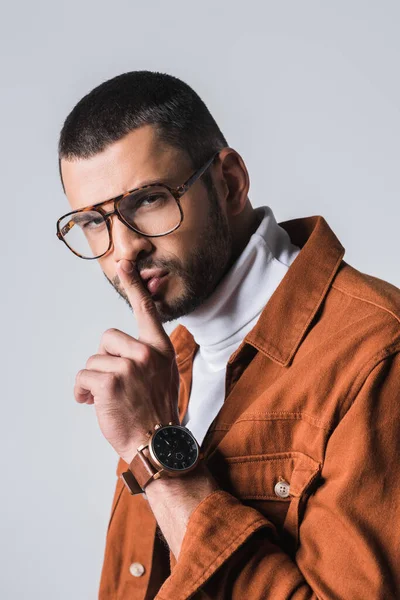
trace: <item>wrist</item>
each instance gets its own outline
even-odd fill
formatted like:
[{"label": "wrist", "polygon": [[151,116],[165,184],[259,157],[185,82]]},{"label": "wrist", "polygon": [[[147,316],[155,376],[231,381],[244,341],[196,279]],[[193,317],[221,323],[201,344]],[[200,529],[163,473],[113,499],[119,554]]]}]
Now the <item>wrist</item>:
[{"label": "wrist", "polygon": [[138,448],[144,445],[147,445],[149,441],[152,432],[150,430],[147,435],[143,435],[140,439],[136,439],[131,445],[129,449],[123,454],[120,454],[120,457],[127,463],[128,467],[134,458],[138,453]]},{"label": "wrist", "polygon": [[176,425],[180,426],[179,418],[174,418],[167,421],[162,421],[159,419],[154,419],[154,425],[150,426],[146,433],[145,431],[141,437],[135,439],[135,440],[130,446],[126,453],[119,455],[129,466],[135,456],[138,452],[138,448],[149,443],[150,439],[152,435],[160,426],[171,425]]},{"label": "wrist", "polygon": [[194,490],[197,494],[203,495],[221,488],[218,484],[202,459],[197,467],[191,471],[183,474],[177,477],[172,477],[165,473],[159,478],[151,481],[146,487],[144,491],[146,496],[148,497],[161,495],[165,497],[178,497],[183,494],[191,495]]}]

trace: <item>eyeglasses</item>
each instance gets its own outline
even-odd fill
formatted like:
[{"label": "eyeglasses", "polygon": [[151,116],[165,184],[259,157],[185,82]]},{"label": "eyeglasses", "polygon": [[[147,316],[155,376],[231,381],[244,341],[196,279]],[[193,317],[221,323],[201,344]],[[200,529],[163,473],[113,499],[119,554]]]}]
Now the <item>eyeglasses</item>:
[{"label": "eyeglasses", "polygon": [[[108,252],[112,245],[111,226],[111,215],[115,214],[128,228],[146,237],[160,237],[170,234],[180,226],[184,217],[180,199],[211,165],[219,153],[219,150],[200,168],[196,171],[180,186],[173,188],[161,183],[151,184],[134,189],[118,196],[87,207],[70,212],[58,219],[56,236],[77,256],[84,259],[90,260],[99,258]],[[113,210],[106,213],[102,205],[110,202],[114,203]]]}]

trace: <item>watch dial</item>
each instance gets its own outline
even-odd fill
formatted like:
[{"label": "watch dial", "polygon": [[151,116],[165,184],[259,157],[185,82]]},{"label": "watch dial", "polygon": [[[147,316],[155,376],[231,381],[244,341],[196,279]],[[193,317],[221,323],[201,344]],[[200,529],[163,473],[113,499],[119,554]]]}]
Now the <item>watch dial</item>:
[{"label": "watch dial", "polygon": [[165,426],[156,432],[152,441],[152,448],[155,455],[161,464],[169,469],[176,470],[184,470],[192,466],[198,458],[198,447],[194,438],[187,430],[182,427],[172,426]]}]

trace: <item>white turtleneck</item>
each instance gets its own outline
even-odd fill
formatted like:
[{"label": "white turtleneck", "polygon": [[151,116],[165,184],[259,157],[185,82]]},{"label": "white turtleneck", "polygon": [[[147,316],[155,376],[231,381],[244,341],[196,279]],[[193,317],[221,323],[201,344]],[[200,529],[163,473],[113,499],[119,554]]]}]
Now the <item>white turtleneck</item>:
[{"label": "white turtleneck", "polygon": [[207,300],[193,312],[183,317],[179,321],[193,336],[199,348],[194,357],[192,377],[192,384],[188,408],[182,422],[193,434],[200,446],[209,427],[223,405],[225,398],[225,383],[226,365],[230,357],[243,340],[245,336],[255,325],[263,309],[301,249],[292,244],[287,232],[277,224],[271,209],[267,205],[254,209],[264,216],[259,226],[238,258]]}]

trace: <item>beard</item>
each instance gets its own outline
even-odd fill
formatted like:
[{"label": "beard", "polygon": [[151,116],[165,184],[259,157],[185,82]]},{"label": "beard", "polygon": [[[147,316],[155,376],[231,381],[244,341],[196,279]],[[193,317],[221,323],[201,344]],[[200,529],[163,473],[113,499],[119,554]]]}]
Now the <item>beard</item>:
[{"label": "beard", "polygon": [[[138,271],[148,268],[161,268],[179,276],[183,282],[185,291],[178,297],[168,302],[159,295],[155,294],[152,297],[156,306],[160,321],[164,323],[175,320],[192,312],[210,296],[231,266],[231,259],[233,252],[233,240],[227,219],[220,207],[217,192],[213,184],[208,194],[209,204],[209,210],[206,223],[200,236],[200,242],[198,246],[190,251],[183,265],[178,259],[171,259],[167,261],[154,260],[150,263],[148,258],[138,259],[136,264]],[[112,282],[104,273],[105,277],[132,310],[128,297],[120,287],[120,281],[117,276]]]}]

